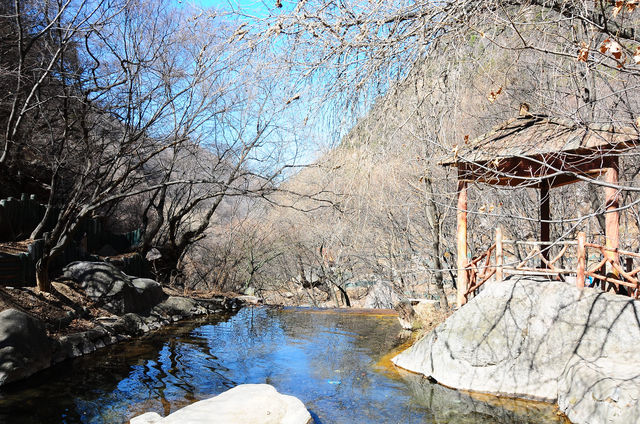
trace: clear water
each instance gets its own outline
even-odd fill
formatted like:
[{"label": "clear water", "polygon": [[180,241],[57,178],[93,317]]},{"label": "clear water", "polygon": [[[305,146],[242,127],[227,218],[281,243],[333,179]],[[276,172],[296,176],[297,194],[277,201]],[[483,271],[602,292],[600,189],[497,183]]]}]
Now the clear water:
[{"label": "clear water", "polygon": [[166,415],[192,402],[213,396],[241,383],[271,383],[282,393],[294,395],[302,400],[318,423],[541,423],[562,422],[551,405],[468,395],[434,384],[419,376],[400,372],[390,367],[384,357],[398,345],[400,328],[395,317],[301,309],[247,308],[232,317],[185,322],[135,341],[111,346],[89,356],[60,364],[23,382],[0,390],[0,422],[31,423],[121,423],[146,411],[154,411]]}]

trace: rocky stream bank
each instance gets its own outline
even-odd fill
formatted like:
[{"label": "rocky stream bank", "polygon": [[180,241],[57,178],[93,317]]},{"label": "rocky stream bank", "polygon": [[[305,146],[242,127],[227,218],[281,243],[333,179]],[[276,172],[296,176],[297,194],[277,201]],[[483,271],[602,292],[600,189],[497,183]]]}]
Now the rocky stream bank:
[{"label": "rocky stream bank", "polygon": [[244,302],[241,298],[227,296],[187,297],[168,292],[156,281],[128,276],[111,264],[100,262],[75,262],[67,265],[59,282],[53,283],[54,290],[51,294],[36,293],[32,290],[4,288],[0,294],[0,386],[23,379],[58,362],[90,353],[105,346],[135,337],[182,319],[202,315],[234,311],[240,308]]},{"label": "rocky stream bank", "polygon": [[563,413],[574,423],[640,423],[640,373],[636,365],[640,359],[640,301],[588,288],[581,291],[569,283],[521,279],[488,284],[482,292],[433,331],[393,359],[395,364],[405,369],[425,375],[444,385],[457,389],[556,402]]}]

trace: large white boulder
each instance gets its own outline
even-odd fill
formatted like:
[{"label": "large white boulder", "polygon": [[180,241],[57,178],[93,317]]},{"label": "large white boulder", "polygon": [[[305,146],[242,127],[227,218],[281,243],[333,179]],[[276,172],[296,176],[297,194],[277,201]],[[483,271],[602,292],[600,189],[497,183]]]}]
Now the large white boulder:
[{"label": "large white boulder", "polygon": [[133,418],[129,421],[129,424],[154,424],[162,420],[162,418],[158,413],[154,412],[148,412]]},{"label": "large white boulder", "polygon": [[247,384],[237,386],[215,397],[197,402],[181,409],[163,418],[153,413],[147,413],[132,419],[130,424],[276,424],[307,424],[313,422],[311,416],[302,402],[294,397],[278,393],[273,386],[265,384]]},{"label": "large white boulder", "polygon": [[574,423],[635,422],[640,415],[639,391],[640,367],[628,366],[640,362],[640,302],[621,296],[603,293],[594,289],[579,290],[571,285],[558,282],[521,280],[489,283],[480,294],[416,344],[392,360],[400,367],[432,377],[442,384],[460,389],[558,402],[561,409]]}]

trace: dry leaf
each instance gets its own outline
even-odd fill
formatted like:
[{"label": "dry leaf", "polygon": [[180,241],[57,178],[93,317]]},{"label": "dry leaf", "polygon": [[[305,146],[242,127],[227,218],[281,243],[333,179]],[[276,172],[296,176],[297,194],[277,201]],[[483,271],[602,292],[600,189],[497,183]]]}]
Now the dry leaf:
[{"label": "dry leaf", "polygon": [[579,49],[577,60],[583,62],[587,62],[589,54],[589,49],[588,45],[584,42],[583,43],[582,41],[580,51]]},{"label": "dry leaf", "polygon": [[632,13],[640,4],[640,0],[629,0],[626,2],[626,6],[627,12]]},{"label": "dry leaf", "polygon": [[610,46],[609,49],[614,58],[619,59],[621,58],[622,54],[622,48],[618,42],[613,41]]},{"label": "dry leaf", "polygon": [[637,46],[635,52],[633,56],[633,59],[636,64],[639,64],[640,62],[640,46]]},{"label": "dry leaf", "polygon": [[622,10],[625,2],[622,0],[618,0],[617,2],[616,0],[615,6],[612,11],[613,17],[616,17]]},{"label": "dry leaf", "polygon": [[499,94],[500,95],[502,91],[502,86],[495,92],[492,91],[487,97],[490,103],[494,103],[497,98]]},{"label": "dry leaf", "polygon": [[287,105],[300,98],[300,93],[296,94],[286,101],[286,103]]},{"label": "dry leaf", "polygon": [[608,50],[615,59],[620,60],[623,54],[622,47],[617,41],[609,39],[604,40],[599,50],[604,55]]}]

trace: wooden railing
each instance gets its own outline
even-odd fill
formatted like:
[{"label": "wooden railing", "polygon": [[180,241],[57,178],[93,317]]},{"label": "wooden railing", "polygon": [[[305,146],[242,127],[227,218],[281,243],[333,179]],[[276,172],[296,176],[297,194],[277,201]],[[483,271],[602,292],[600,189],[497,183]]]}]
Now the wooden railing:
[{"label": "wooden railing", "polygon": [[[467,274],[468,288],[465,294],[466,299],[494,276],[496,281],[501,281],[508,275],[541,275],[564,281],[566,276],[575,275],[576,287],[583,288],[586,280],[589,276],[594,287],[599,283],[601,288],[606,291],[613,289],[616,293],[625,294],[638,298],[640,294],[640,267],[633,268],[633,258],[640,258],[640,253],[611,248],[593,243],[587,243],[585,233],[580,232],[576,240],[562,240],[550,242],[503,240],[501,229],[497,227],[495,243],[488,249],[470,260],[464,270]],[[601,253],[602,259],[589,266],[588,261],[589,257],[587,249],[595,249]],[[511,251],[509,259],[505,258],[505,245],[512,245],[516,250],[521,249],[525,251],[524,259]],[[620,256],[625,256],[625,268],[621,267]],[[572,252],[575,245],[575,254],[566,254],[571,247]],[[552,248],[560,249],[551,257]],[[539,266],[532,265],[531,261],[539,261]],[[569,266],[561,264],[568,261]]]},{"label": "wooden railing", "polygon": [[[640,267],[633,268],[633,262],[634,258],[640,258],[640,253],[617,249],[609,248],[601,245],[584,242],[585,248],[592,248],[598,250],[602,255],[603,259],[591,266],[587,268],[586,260],[582,259],[583,265],[579,259],[578,268],[584,267],[584,275],[592,278],[595,283],[600,282],[602,290],[607,290],[614,289],[616,293],[625,294],[638,298],[640,294],[639,285],[638,273],[640,273]],[[625,261],[625,270],[621,265],[620,256],[626,256]],[[577,274],[577,284],[579,279],[580,274]],[[609,272],[605,269],[609,267]],[[584,276],[581,281],[585,281]]]},{"label": "wooden railing", "polygon": [[492,277],[496,272],[497,268],[495,266],[491,266],[491,255],[497,244],[493,244],[492,246],[480,255],[471,260],[466,269],[468,276],[469,288],[465,296],[476,290]]}]

